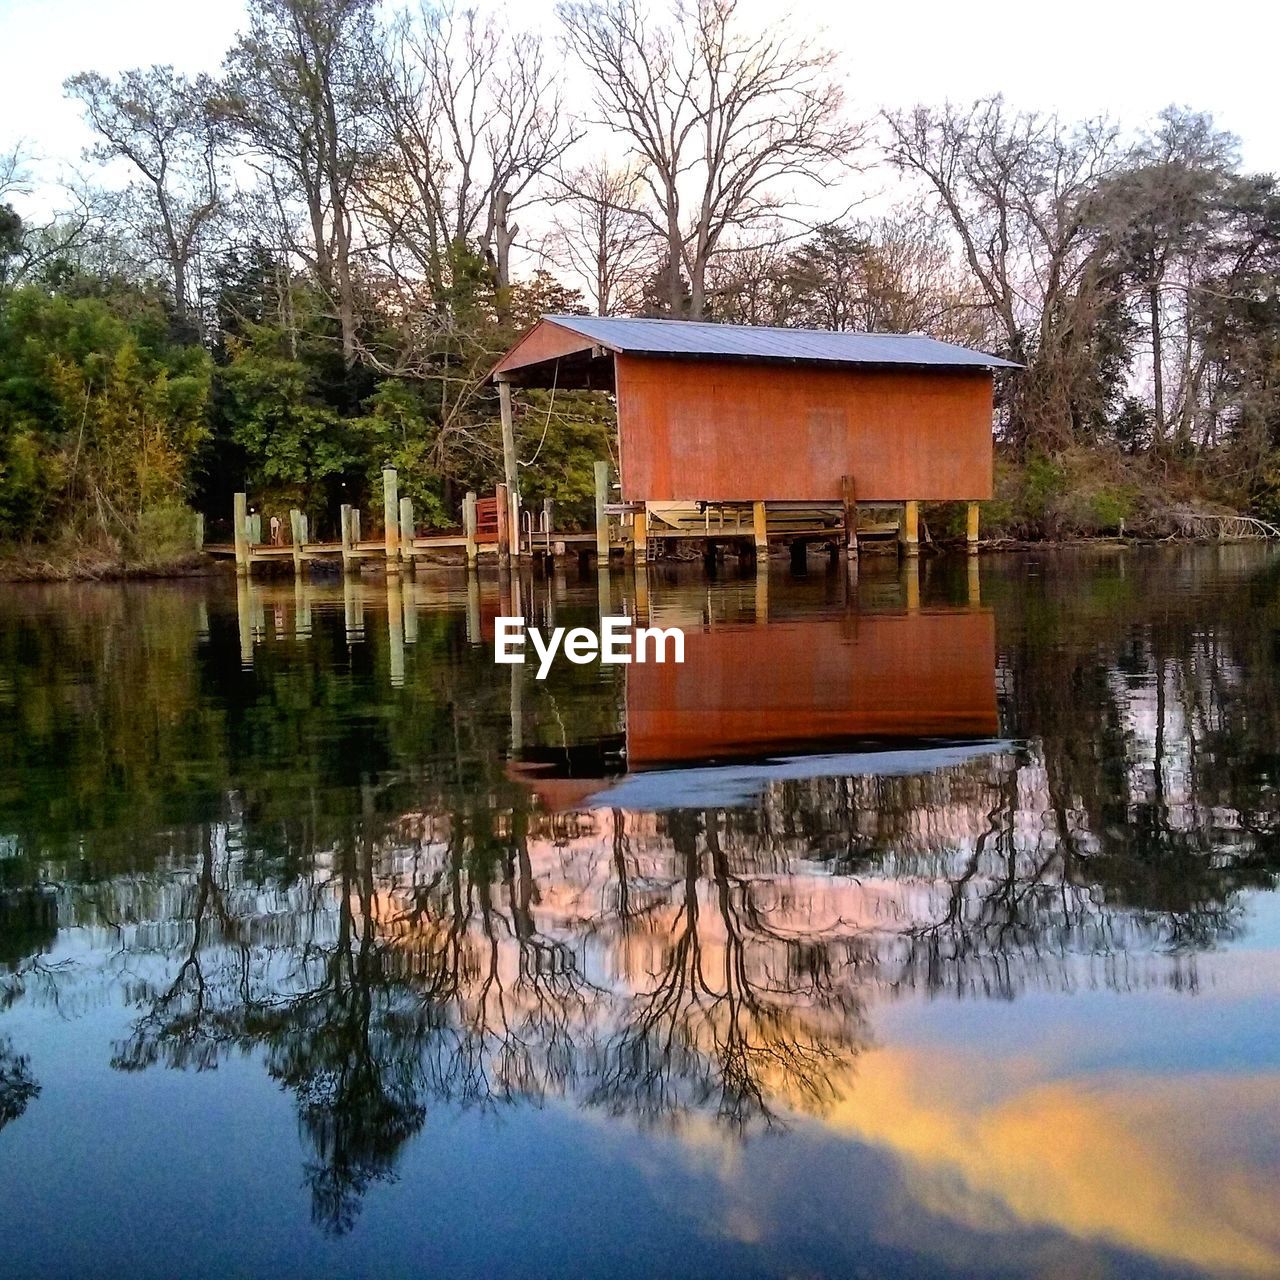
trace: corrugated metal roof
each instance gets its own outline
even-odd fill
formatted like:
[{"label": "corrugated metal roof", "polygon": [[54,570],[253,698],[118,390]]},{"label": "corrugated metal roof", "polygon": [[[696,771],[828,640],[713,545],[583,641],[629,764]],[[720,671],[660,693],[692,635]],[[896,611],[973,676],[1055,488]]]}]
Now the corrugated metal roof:
[{"label": "corrugated metal roof", "polygon": [[937,366],[960,368],[1020,368],[1013,362],[921,335],[884,334],[744,326],[675,320],[564,315],[547,315],[542,318],[620,353],[847,364]]}]

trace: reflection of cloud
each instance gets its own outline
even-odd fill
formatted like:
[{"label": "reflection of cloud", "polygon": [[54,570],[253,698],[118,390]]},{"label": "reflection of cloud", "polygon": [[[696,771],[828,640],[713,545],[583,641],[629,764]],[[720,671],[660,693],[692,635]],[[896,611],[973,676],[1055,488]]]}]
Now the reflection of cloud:
[{"label": "reflection of cloud", "polygon": [[[1026,1225],[1041,1225],[1211,1270],[1280,1275],[1280,1180],[1271,1162],[1280,1146],[1280,1075],[1201,1075],[1164,1078],[1125,1073],[1092,1078],[1045,1079],[1027,1059],[1006,1068],[974,1055],[889,1049],[865,1054],[845,1096],[825,1118],[826,1126],[893,1151],[904,1161],[913,1198],[930,1212],[988,1231],[1007,1213]],[[968,1194],[956,1195],[957,1177]]]}]

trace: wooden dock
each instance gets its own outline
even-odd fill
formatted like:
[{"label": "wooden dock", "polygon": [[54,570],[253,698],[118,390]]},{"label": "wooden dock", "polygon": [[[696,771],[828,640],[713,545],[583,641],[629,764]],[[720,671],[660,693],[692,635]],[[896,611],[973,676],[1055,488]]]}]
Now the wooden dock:
[{"label": "wooden dock", "polygon": [[[475,568],[482,556],[495,558],[499,566],[526,559],[549,561],[572,554],[605,562],[614,555],[640,563],[652,557],[659,544],[699,544],[708,563],[732,548],[740,559],[767,560],[771,546],[788,546],[794,565],[802,564],[811,546],[825,547],[831,557],[857,558],[860,544],[894,543],[900,555],[915,556],[919,549],[918,503],[858,503],[849,477],[842,502],[611,502],[609,463],[596,463],[595,531],[556,530],[550,501],[539,512],[523,509],[504,484],[498,484],[492,497],[465,495],[462,530],[417,531],[411,499],[399,496],[397,472],[385,469],[382,536],[363,537],[361,511],[346,504],[340,510],[338,542],[312,540],[305,512],[290,511],[287,531],[277,516],[271,540],[263,541],[262,515],[249,511],[246,493],[235,494],[232,543],[204,545],[206,554],[234,559],[238,572],[248,575],[255,565],[291,563],[297,576],[309,565],[334,560],[344,572],[359,572],[365,564],[377,564],[396,574],[437,553],[461,551],[468,568]],[[969,503],[968,548],[975,551],[978,542],[977,503]]]}]

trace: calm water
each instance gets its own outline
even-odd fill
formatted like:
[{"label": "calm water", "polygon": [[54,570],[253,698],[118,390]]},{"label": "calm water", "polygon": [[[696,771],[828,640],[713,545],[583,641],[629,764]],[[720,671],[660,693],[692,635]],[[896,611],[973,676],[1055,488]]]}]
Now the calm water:
[{"label": "calm water", "polygon": [[1280,1276],[1280,556],[1227,547],[1151,552],[926,562],[917,582],[868,560],[854,586],[839,572],[707,582],[700,574],[523,581],[518,606],[538,623],[591,624],[604,604],[688,630],[685,667],[557,667],[548,681],[492,663],[493,617],[513,607],[508,586],[439,571],[404,585],[183,584],[0,590],[0,1266],[5,1276]]}]

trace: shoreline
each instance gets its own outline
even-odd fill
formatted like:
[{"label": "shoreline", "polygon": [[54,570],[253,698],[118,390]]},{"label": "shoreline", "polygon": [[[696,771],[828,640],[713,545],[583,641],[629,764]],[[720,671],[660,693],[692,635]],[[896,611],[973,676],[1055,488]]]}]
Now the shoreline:
[{"label": "shoreline", "polygon": [[[0,584],[106,583],[173,580],[220,576],[233,572],[229,563],[222,565],[213,556],[189,554],[170,561],[147,563],[86,559],[56,560],[37,555],[0,552]],[[1154,538],[1110,536],[1031,540],[997,538],[981,542],[973,554],[984,555],[1056,550],[1123,550],[1158,547],[1266,544],[1270,540],[1261,538],[1231,539],[1184,537]],[[920,555],[970,553],[964,540],[947,539],[920,545]],[[864,554],[877,558],[894,554],[892,548],[869,548]],[[451,568],[452,561],[434,561],[432,567]],[[772,553],[770,558],[783,558],[779,553]],[[699,557],[687,557],[691,564]]]}]

